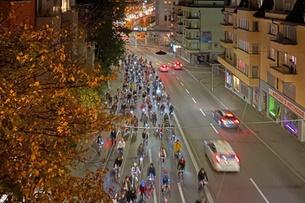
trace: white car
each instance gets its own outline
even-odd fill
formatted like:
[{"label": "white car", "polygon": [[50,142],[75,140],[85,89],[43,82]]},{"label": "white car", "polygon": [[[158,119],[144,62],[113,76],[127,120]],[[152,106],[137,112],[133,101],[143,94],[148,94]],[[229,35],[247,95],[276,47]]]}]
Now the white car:
[{"label": "white car", "polygon": [[229,143],[227,141],[218,139],[219,140],[206,140],[204,141],[205,153],[212,165],[215,170],[221,172],[239,172],[240,170],[240,166],[239,159]]}]

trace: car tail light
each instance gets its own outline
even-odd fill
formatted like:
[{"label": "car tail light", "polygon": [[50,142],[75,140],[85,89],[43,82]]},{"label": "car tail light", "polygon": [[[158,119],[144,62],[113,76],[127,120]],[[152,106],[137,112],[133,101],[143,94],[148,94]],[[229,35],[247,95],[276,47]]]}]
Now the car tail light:
[{"label": "car tail light", "polygon": [[223,124],[225,121],[225,119],[221,118],[223,119],[220,119]]},{"label": "car tail light", "polygon": [[238,163],[240,161],[238,157],[235,155],[235,159]]},{"label": "car tail light", "polygon": [[233,114],[229,113],[225,115],[228,117],[233,117]]},{"label": "car tail light", "polygon": [[239,124],[240,122],[237,118],[236,120],[235,118],[234,123]]},{"label": "car tail light", "polygon": [[220,158],[217,154],[216,157],[217,162],[220,162]]}]

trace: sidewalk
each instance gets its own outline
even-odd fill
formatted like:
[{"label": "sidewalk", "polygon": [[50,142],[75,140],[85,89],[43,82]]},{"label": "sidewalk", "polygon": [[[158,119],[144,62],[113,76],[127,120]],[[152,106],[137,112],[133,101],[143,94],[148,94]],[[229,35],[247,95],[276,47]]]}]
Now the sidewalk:
[{"label": "sidewalk", "polygon": [[[268,118],[260,112],[259,112],[236,95],[225,88],[224,81],[224,74],[220,72],[219,76],[214,74],[213,81],[214,85],[213,86],[214,90],[212,94],[220,101],[226,101],[225,105],[234,111],[234,112],[243,122],[248,129],[250,134],[255,134],[266,146],[276,156],[305,184],[305,143],[302,143],[298,140],[289,134],[287,131],[277,124],[273,122]],[[204,79],[198,74],[193,74],[201,83],[204,86],[211,91],[211,68],[207,66],[200,66],[202,67],[195,66],[199,69],[205,71]],[[261,123],[254,123],[259,122]]]},{"label": "sidewalk", "polygon": [[[96,141],[97,137],[97,133],[89,136],[90,138],[87,143],[82,143],[84,144],[83,148],[88,149],[83,156],[87,159],[83,162],[79,162],[77,167],[76,168],[78,169],[73,169],[72,171],[72,175],[77,176],[81,176],[85,175],[86,171],[94,171],[102,167],[106,167],[105,165],[111,149],[110,139],[109,137],[110,131],[102,131],[104,132],[100,132],[100,134],[104,140],[104,144],[99,157],[98,152],[98,145]],[[116,92],[117,88],[121,88],[121,81],[122,75],[119,71],[118,73],[118,77],[116,80],[110,81],[109,87],[110,86],[109,90],[112,96]],[[118,70],[121,71],[120,67]],[[101,96],[104,97],[104,95]]]}]

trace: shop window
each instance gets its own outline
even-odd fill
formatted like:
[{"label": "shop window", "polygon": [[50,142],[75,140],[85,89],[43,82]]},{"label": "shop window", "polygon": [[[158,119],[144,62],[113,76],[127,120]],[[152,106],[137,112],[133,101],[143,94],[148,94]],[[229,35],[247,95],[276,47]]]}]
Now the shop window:
[{"label": "shop window", "polygon": [[234,90],[237,90],[235,91],[240,92],[241,88],[240,85],[240,81],[237,77],[233,76],[233,86]]},{"label": "shop window", "polygon": [[274,97],[270,96],[269,96],[269,115],[274,119],[278,119],[280,116],[280,104]]},{"label": "shop window", "polygon": [[298,131],[298,126],[299,120],[298,116],[289,110],[290,109],[284,108],[284,121],[283,123],[285,128],[290,132],[295,135],[297,135]]}]

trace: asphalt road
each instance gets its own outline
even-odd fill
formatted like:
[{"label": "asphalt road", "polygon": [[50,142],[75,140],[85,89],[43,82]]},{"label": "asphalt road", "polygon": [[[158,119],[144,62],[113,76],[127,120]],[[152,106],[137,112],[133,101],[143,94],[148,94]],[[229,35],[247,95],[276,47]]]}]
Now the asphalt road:
[{"label": "asphalt road", "polygon": [[[305,202],[305,183],[293,173],[288,166],[271,151],[266,145],[278,141],[273,139],[268,139],[268,134],[272,134],[277,132],[273,125],[251,125],[251,130],[244,124],[244,120],[248,121],[258,116],[249,110],[245,116],[244,113],[247,106],[241,105],[237,100],[221,101],[213,96],[210,91],[203,87],[200,82],[207,79],[204,73],[208,70],[198,69],[185,63],[185,70],[179,71],[172,71],[160,74],[165,86],[167,93],[169,94],[174,105],[176,114],[193,152],[197,163],[205,168],[208,174],[209,180],[209,186],[213,195],[215,202],[226,203],[256,203],[265,202],[290,203]],[[203,139],[214,139],[219,138],[227,140],[232,146],[240,158],[241,170],[239,173],[218,173],[213,170],[203,152]],[[222,129],[212,120],[211,113],[214,109],[224,109],[224,105],[229,108],[238,115],[242,115],[241,119],[242,123],[238,130],[232,130]],[[157,49],[149,46],[142,47],[139,45],[136,47],[132,47],[132,51],[138,55],[141,55],[152,61],[156,67],[164,63],[173,62],[173,56],[169,55],[161,56],[154,54]],[[259,131],[261,136],[266,138],[262,140],[254,133]],[[193,190],[193,196],[197,194],[197,190]],[[196,176],[195,171],[192,176]],[[215,85],[221,85],[216,82]]]}]

